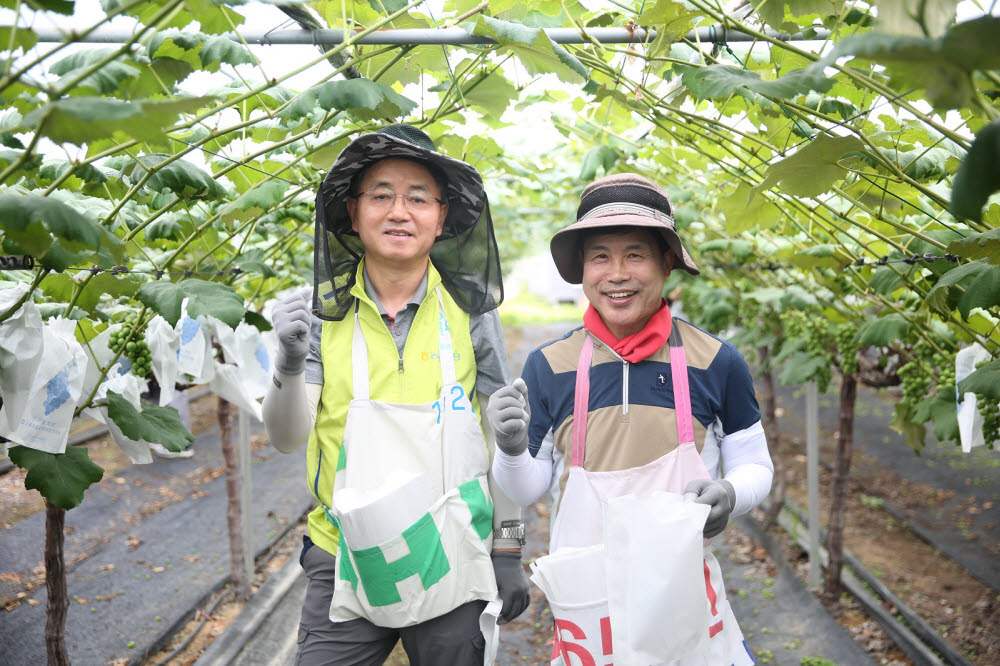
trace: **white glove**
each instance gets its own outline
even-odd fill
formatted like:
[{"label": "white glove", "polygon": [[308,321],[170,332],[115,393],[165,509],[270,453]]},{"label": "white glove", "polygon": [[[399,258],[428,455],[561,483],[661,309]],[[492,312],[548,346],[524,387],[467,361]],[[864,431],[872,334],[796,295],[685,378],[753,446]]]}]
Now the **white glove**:
[{"label": "white glove", "polygon": [[313,316],[311,310],[312,288],[307,287],[292,294],[274,306],[271,314],[272,322],[278,341],[278,350],[275,367],[278,372],[287,375],[301,374],[305,368],[305,360],[309,350],[311,324]]},{"label": "white glove", "polygon": [[528,448],[528,425],[530,418],[530,410],[527,398],[527,386],[523,379],[517,378],[512,384],[500,388],[491,395],[487,408],[487,417],[494,431],[497,445],[503,452],[511,456],[517,456]]}]

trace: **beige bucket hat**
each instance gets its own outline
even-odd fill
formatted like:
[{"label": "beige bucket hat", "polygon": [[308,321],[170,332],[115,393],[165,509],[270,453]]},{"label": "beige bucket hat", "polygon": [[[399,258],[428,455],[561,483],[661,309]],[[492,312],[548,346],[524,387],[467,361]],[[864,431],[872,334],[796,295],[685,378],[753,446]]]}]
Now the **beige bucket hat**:
[{"label": "beige bucket hat", "polygon": [[579,232],[596,228],[625,226],[644,227],[660,233],[677,258],[675,267],[682,268],[694,276],[701,273],[682,244],[677,232],[669,196],[666,190],[638,174],[622,173],[602,177],[589,184],[582,193],[576,222],[557,232],[550,241],[550,250],[554,261],[563,279],[572,284],[582,283],[582,266],[580,252]]}]

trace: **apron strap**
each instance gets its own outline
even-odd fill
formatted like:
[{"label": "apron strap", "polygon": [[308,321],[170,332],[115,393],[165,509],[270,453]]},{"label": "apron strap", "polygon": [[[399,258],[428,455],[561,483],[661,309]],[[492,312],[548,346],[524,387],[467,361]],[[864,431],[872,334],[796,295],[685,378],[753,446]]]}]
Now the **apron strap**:
[{"label": "apron strap", "polygon": [[352,367],[354,398],[360,400],[368,400],[370,396],[368,369],[367,345],[359,321],[358,311],[360,299],[355,299],[354,318],[354,330],[352,346]]},{"label": "apron strap", "polygon": [[679,445],[694,442],[693,421],[685,351],[678,328],[675,324],[672,328],[668,343],[670,347],[671,373],[675,407],[675,412],[678,440]]},{"label": "apron strap", "polygon": [[439,353],[442,381],[442,386],[448,386],[457,383],[456,376],[454,354],[450,330],[444,309],[444,305],[440,287],[434,289],[437,295],[439,306]]},{"label": "apron strap", "polygon": [[580,355],[577,368],[574,403],[574,416],[572,438],[572,466],[579,467],[583,466],[585,454],[587,426],[589,409],[590,368],[593,352],[593,340],[589,334],[585,334],[585,340]]}]

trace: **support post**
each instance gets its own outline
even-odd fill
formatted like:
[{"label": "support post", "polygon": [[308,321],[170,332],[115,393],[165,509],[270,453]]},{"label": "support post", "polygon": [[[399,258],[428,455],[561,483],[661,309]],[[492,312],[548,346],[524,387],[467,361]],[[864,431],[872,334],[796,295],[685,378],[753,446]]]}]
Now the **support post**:
[{"label": "support post", "polygon": [[817,385],[813,380],[806,384],[806,422],[807,462],[809,564],[808,579],[808,585],[814,589],[820,588],[821,580],[818,467],[819,463],[818,434],[818,392]]},{"label": "support post", "polygon": [[252,497],[252,473],[249,416],[245,409],[239,407],[238,414],[239,442],[238,446],[241,502],[240,530],[243,543],[243,564],[248,580],[253,580],[254,568],[254,546],[253,529],[251,517]]}]

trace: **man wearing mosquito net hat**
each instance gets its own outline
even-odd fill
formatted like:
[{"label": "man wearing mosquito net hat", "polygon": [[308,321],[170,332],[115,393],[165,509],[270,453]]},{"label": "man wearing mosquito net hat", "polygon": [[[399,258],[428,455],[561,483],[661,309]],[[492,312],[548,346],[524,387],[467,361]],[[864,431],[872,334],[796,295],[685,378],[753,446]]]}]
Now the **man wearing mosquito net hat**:
[{"label": "man wearing mosquito net hat", "polygon": [[279,344],[273,384],[264,402],[265,425],[276,448],[288,453],[307,440],[307,482],[319,504],[309,517],[309,531],[300,560],[309,580],[300,626],[298,664],[382,664],[400,638],[412,664],[480,664],[496,655],[497,618],[501,624],[521,614],[528,602],[528,586],[521,560],[523,533],[519,509],[494,486],[490,470],[494,435],[482,415],[491,393],[509,382],[501,325],[495,309],[503,298],[499,263],[487,198],[479,172],[468,164],[440,154],[424,131],[398,124],[357,138],[340,153],[316,196],[315,289],[293,294],[274,307],[272,317]]}]

